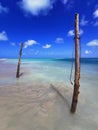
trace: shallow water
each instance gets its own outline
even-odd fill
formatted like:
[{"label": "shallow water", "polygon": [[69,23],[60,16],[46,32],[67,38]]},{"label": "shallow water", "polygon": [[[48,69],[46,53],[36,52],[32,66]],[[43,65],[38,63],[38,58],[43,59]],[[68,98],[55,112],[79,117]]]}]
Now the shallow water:
[{"label": "shallow water", "polygon": [[[98,130],[98,74],[98,59],[83,59],[81,62],[81,70],[80,91],[79,100],[77,108],[77,112],[74,115],[70,113],[70,109],[72,97],[73,87],[70,83],[69,80],[72,63],[72,60],[68,59],[64,60],[42,59],[23,59],[21,62],[21,72],[22,74],[19,79],[16,79],[17,59],[0,59],[0,130]],[[74,70],[73,72],[72,80],[74,81]]]}]

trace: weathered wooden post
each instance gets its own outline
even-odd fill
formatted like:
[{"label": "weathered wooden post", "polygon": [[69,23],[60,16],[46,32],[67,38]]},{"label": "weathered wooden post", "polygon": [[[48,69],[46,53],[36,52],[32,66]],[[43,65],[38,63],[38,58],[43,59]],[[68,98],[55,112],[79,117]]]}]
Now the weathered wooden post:
[{"label": "weathered wooden post", "polygon": [[74,113],[76,112],[76,109],[78,101],[78,97],[80,84],[79,85],[80,73],[80,53],[79,48],[80,50],[79,43],[79,14],[75,14],[75,76],[74,85],[74,89],[72,103],[71,108],[71,112]]},{"label": "weathered wooden post", "polygon": [[20,74],[20,64],[22,53],[23,43],[21,43],[20,46],[19,56],[18,63],[17,67],[16,78],[19,78]]}]

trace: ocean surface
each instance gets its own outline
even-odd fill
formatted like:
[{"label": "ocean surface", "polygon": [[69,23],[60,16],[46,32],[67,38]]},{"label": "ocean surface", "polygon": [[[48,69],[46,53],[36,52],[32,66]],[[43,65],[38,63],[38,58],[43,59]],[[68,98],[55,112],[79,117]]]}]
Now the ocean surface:
[{"label": "ocean surface", "polygon": [[[57,130],[98,130],[98,58],[87,58],[85,59],[81,59],[80,89],[79,100],[76,113],[74,115],[70,113],[70,109],[72,98],[73,86],[70,82],[70,74],[71,76],[71,80],[74,84],[74,63],[72,59],[22,59],[21,62],[20,74],[20,78],[17,79],[16,76],[17,65],[18,59],[0,59],[0,117],[0,130]],[[73,65],[72,75],[71,73],[72,65]]]}]

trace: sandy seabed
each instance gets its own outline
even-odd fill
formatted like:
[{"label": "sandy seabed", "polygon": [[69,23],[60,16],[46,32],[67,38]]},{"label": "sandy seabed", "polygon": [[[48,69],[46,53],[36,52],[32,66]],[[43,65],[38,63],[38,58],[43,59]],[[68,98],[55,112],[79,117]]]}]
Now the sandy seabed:
[{"label": "sandy seabed", "polygon": [[[38,80],[40,82],[34,82],[33,78],[36,76],[34,73],[31,75],[29,74],[30,77],[28,77],[27,72],[29,72],[30,72],[29,68],[26,72],[26,67],[24,71],[25,73],[18,80],[12,75],[15,75],[16,66],[12,64],[9,65],[9,69],[6,69],[8,65],[6,62],[3,66],[4,70],[2,69],[0,77],[0,126],[0,130],[98,130],[98,114],[97,91],[97,87],[92,87],[89,89],[85,87],[80,89],[79,101],[78,102],[77,110],[75,114],[71,114],[70,112],[70,108],[72,99],[73,88],[68,85],[65,85],[64,82],[60,82],[58,78],[58,83],[54,82],[47,82],[42,81],[42,75],[37,76]],[[82,82],[81,86],[85,86]],[[34,77],[32,77],[32,75],[34,75]],[[29,79],[32,78],[32,80]]]},{"label": "sandy seabed", "polygon": [[[91,115],[89,112],[83,110],[85,103],[85,99],[81,96],[80,95],[77,111],[74,115],[70,113],[71,98],[72,94],[72,89],[69,88],[62,85],[62,86],[47,85],[37,84],[32,84],[32,86],[24,86],[24,87],[19,85],[11,87],[10,86],[4,87],[0,87],[0,130],[97,130],[98,128],[98,117],[97,120],[91,111]],[[96,106],[87,106],[93,108],[92,110],[98,110]]]}]

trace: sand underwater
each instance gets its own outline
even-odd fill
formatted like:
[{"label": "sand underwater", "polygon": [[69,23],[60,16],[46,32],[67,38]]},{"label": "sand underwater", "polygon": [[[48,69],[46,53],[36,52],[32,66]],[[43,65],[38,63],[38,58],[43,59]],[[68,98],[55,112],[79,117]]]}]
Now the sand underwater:
[{"label": "sand underwater", "polygon": [[[80,89],[79,100],[76,113],[71,115],[70,108],[72,99],[73,87],[69,81],[70,72],[72,61],[67,59],[66,60],[38,59],[23,59],[21,65],[21,75],[19,79],[16,79],[15,74],[16,76],[17,59],[0,59],[0,130],[98,130],[98,59],[83,59],[81,63],[81,74]],[[73,74],[73,82],[74,80],[74,72]]]}]

